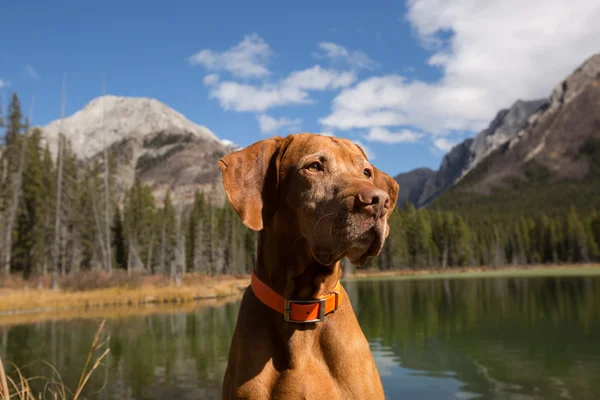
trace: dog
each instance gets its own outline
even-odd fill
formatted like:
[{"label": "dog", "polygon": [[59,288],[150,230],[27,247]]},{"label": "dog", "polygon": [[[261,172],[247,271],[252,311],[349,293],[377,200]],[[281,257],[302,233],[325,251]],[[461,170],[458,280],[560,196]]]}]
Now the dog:
[{"label": "dog", "polygon": [[393,179],[373,166],[362,149],[350,140],[315,134],[301,133],[265,139],[223,157],[219,161],[227,198],[245,225],[258,232],[257,259],[250,286],[244,292],[232,341],[222,387],[222,399],[349,399],[372,400],[385,398],[382,383],[367,341],[360,327],[346,292],[339,282],[342,274],[341,261],[344,257],[359,267],[369,258],[379,254],[390,231],[388,220],[396,204],[399,186]]}]

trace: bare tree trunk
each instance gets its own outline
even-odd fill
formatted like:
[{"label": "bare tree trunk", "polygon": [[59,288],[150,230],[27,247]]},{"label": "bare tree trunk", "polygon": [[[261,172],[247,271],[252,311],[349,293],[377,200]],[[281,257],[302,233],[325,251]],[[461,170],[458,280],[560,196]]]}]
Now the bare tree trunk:
[{"label": "bare tree trunk", "polygon": [[57,180],[57,187],[55,215],[55,228],[54,235],[53,258],[52,281],[51,285],[52,289],[57,289],[57,274],[59,250],[60,217],[62,194],[63,156],[62,152],[63,150],[63,132],[62,132],[65,113],[66,101],[66,73],[63,79],[63,86],[61,104],[61,128],[58,134],[57,165],[58,163]]},{"label": "bare tree trunk", "polygon": [[181,204],[179,204],[178,211],[176,228],[177,230],[177,245],[179,256],[178,262],[179,266],[178,271],[177,269],[176,274],[185,274],[186,266],[186,254],[185,237],[184,233],[182,229],[182,215],[183,213]]},{"label": "bare tree trunk", "polygon": [[159,266],[160,264],[161,271],[162,273],[166,272],[166,268],[165,264],[166,256],[166,216],[164,216],[163,219],[163,223],[161,233],[161,256]]},{"label": "bare tree trunk", "polygon": [[196,227],[196,242],[194,247],[193,262],[194,268],[194,272],[200,272],[205,264],[203,255],[204,253],[204,224],[203,219],[198,219]]},{"label": "bare tree trunk", "polygon": [[147,265],[146,269],[147,267],[148,272],[153,272],[152,269],[152,263],[154,240],[155,236],[154,232],[154,228],[152,228],[151,238],[150,241],[148,250]]},{"label": "bare tree trunk", "polygon": [[447,267],[448,259],[449,244],[447,239],[444,240],[444,245],[442,261],[442,268],[446,268]]},{"label": "bare tree trunk", "polygon": [[62,256],[60,259],[60,265],[61,277],[64,277],[66,274],[67,254],[67,250],[66,241],[67,243],[66,234],[66,230],[64,226],[64,224],[61,228],[60,243],[60,252]]},{"label": "bare tree trunk", "polygon": [[210,270],[209,275],[215,275],[216,271],[216,265],[215,238],[215,230],[214,211],[212,207],[210,207],[210,229],[209,236],[210,244],[209,242],[210,247],[209,252],[210,256],[209,266]]},{"label": "bare tree trunk", "polygon": [[[112,272],[111,242],[110,237],[110,220],[109,185],[109,167],[108,150],[106,140],[106,130],[104,126],[105,111],[103,107],[103,115],[102,119],[103,123],[104,157],[104,187],[105,209],[105,223],[106,245],[106,265],[107,271],[110,275]],[[106,95],[106,88],[104,83],[103,95]]]},{"label": "bare tree trunk", "polygon": [[133,239],[129,227],[127,228],[128,234],[128,243],[129,245],[127,261],[127,275],[130,276],[131,274],[131,268],[133,251],[133,247],[132,243]]}]

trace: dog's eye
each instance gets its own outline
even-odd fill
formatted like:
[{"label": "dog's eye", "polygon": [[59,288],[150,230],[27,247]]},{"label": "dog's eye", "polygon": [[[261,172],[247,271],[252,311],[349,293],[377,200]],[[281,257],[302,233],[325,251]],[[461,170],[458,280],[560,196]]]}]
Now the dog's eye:
[{"label": "dog's eye", "polygon": [[317,162],[313,162],[305,167],[308,171],[312,172],[316,172],[323,171],[323,168],[321,163]]},{"label": "dog's eye", "polygon": [[363,173],[365,177],[370,178],[372,177],[372,172],[368,169],[364,169]]}]

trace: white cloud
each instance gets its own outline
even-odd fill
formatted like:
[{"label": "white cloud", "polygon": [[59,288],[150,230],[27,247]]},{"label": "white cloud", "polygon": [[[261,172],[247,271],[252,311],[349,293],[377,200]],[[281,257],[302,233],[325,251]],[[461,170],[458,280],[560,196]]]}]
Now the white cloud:
[{"label": "white cloud", "polygon": [[245,78],[267,77],[270,73],[266,66],[269,58],[274,54],[268,44],[257,34],[250,34],[245,36],[242,41],[228,50],[221,52],[208,49],[204,49],[189,57],[189,61],[191,65],[203,65],[207,70],[212,71],[226,70],[230,72],[235,76]]},{"label": "white cloud", "polygon": [[376,158],[375,154],[368,146],[364,145],[361,141],[357,140],[352,140],[352,142],[353,142],[363,149],[363,150],[367,156],[368,160],[371,161],[375,159]]},{"label": "white cloud", "polygon": [[0,88],[7,86],[8,86],[8,83],[6,82],[1,79],[0,80]]},{"label": "white cloud", "polygon": [[40,76],[35,69],[31,64],[27,64],[25,67],[26,71],[29,76],[35,80],[40,80],[41,78]]},{"label": "white cloud", "polygon": [[436,149],[441,151],[445,153],[449,152],[455,145],[456,147],[456,143],[449,140],[445,138],[439,138],[433,141],[433,143]]},{"label": "white cloud", "polygon": [[205,86],[211,86],[215,84],[219,81],[219,75],[214,73],[212,74],[206,75],[203,80]]},{"label": "white cloud", "polygon": [[[223,53],[207,49],[202,50],[188,59],[192,65],[202,65],[208,71],[218,71],[225,70],[231,72],[234,77],[241,78],[257,78],[263,82],[257,83],[242,82],[238,80],[231,80],[221,81],[219,75],[211,73],[204,77],[204,83],[209,89],[210,97],[218,100],[223,109],[241,112],[263,112],[276,106],[307,104],[313,103],[309,96],[309,91],[320,91],[341,89],[352,85],[356,80],[355,72],[324,68],[318,65],[302,70],[293,71],[286,77],[277,81],[269,81],[270,72],[266,67],[267,61],[274,53],[266,42],[258,34],[245,35],[243,41]],[[364,59],[353,54],[346,53],[346,57],[367,66],[369,58]],[[340,51],[333,49],[329,51]]]},{"label": "white cloud", "polygon": [[289,131],[298,131],[301,123],[302,123],[302,119],[290,119],[286,117],[276,118],[263,114],[256,117],[259,123],[260,131],[263,133],[270,133],[278,131],[285,128]]},{"label": "white cloud", "polygon": [[294,104],[311,104],[308,91],[319,91],[335,89],[350,86],[356,79],[355,73],[325,69],[316,66],[300,71],[295,71],[278,83],[264,83],[258,86],[230,81],[222,82],[212,87],[210,96],[219,100],[221,107],[227,110],[259,112],[263,112],[273,107]]},{"label": "white cloud", "polygon": [[357,128],[390,127],[405,125],[415,126],[418,130],[436,134],[444,134],[456,130],[479,130],[486,126],[498,110],[509,106],[518,99],[532,99],[550,96],[551,89],[599,49],[597,40],[600,35],[600,3],[584,0],[532,0],[525,2],[521,0],[408,0],[407,19],[422,42],[433,53],[427,63],[441,69],[442,77],[438,82],[409,81],[399,75],[391,75],[371,77],[341,92],[333,102],[331,113],[320,120],[326,129],[347,130]]},{"label": "white cloud", "polygon": [[325,131],[316,133],[317,134],[325,136],[335,137],[336,136],[333,132],[329,131]]},{"label": "white cloud", "polygon": [[344,47],[338,44],[330,42],[320,42],[319,47],[324,53],[316,53],[313,55],[317,58],[322,58],[326,57],[336,61],[342,61],[346,62],[351,66],[355,68],[372,69],[378,65],[363,52],[359,50],[349,51]]},{"label": "white cloud", "polygon": [[356,79],[356,75],[351,72],[345,72],[320,68],[319,64],[311,68],[299,71],[292,72],[283,82],[283,86],[293,87],[305,90],[325,90],[342,88],[351,85]]},{"label": "white cloud", "polygon": [[372,141],[381,142],[389,144],[402,143],[414,143],[418,141],[422,136],[422,134],[406,129],[404,129],[399,132],[391,132],[387,129],[382,127],[372,127],[369,132],[364,138],[368,141]]}]

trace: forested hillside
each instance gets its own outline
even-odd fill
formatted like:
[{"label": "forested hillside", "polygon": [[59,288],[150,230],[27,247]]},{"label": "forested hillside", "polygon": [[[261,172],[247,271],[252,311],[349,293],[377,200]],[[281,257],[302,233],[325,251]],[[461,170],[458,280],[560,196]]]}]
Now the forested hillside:
[{"label": "forested hillside", "polygon": [[[68,141],[62,138],[58,157],[54,158],[43,140],[43,132],[38,128],[31,129],[21,110],[19,98],[15,94],[2,122],[6,138],[0,156],[0,265],[3,273],[21,273],[26,276],[51,274],[55,276],[92,269],[112,270],[119,269],[174,276],[193,271],[212,275],[251,272],[256,254],[256,233],[246,228],[228,203],[223,206],[212,205],[199,190],[191,207],[174,206],[169,193],[159,206],[149,186],[137,182],[128,191],[124,201],[117,201],[113,190],[115,169],[110,167],[108,179],[104,179],[104,166],[101,157],[89,164],[77,159]],[[570,197],[566,188],[557,185],[556,190],[564,191],[565,202],[559,205],[562,212],[537,212],[536,202],[542,205],[544,194],[533,187],[523,186],[509,195],[520,196],[522,207],[502,213],[488,213],[473,200],[463,204],[457,196],[454,209],[442,211],[433,207],[418,210],[411,206],[394,211],[390,221],[391,232],[381,256],[369,261],[368,266],[381,269],[465,266],[584,262],[600,258],[600,216],[589,203],[578,201],[575,192]],[[597,146],[591,144],[585,149],[594,160],[598,159]],[[589,184],[589,191],[598,190],[599,185]],[[567,212],[571,203],[578,205]]]}]

